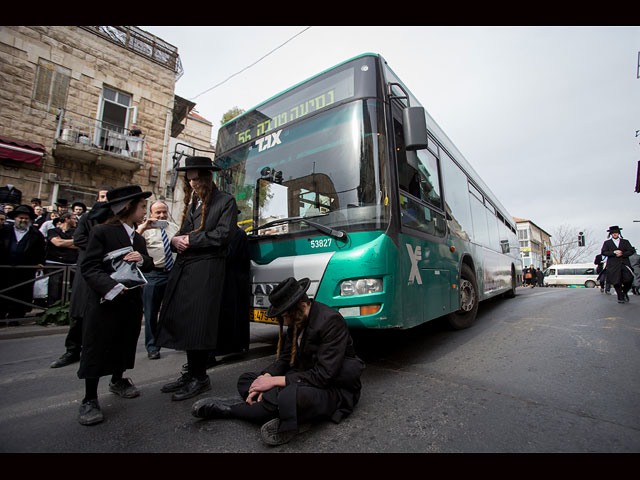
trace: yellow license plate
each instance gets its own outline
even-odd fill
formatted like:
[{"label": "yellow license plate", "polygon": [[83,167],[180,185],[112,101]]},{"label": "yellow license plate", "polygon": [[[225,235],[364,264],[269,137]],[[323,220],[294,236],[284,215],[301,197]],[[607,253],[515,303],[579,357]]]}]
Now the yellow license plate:
[{"label": "yellow license plate", "polygon": [[267,317],[266,312],[266,310],[262,309],[254,309],[253,312],[252,316],[252,320],[256,322],[260,322],[267,323],[276,324],[278,323],[276,319],[275,318]]}]

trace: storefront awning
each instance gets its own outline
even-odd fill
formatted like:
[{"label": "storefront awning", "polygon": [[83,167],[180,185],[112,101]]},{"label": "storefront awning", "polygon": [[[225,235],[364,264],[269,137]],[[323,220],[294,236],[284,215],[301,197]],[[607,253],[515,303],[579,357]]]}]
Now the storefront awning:
[{"label": "storefront awning", "polygon": [[45,147],[40,144],[16,139],[10,137],[0,136],[0,159],[8,159],[37,165],[39,166],[45,153]]}]

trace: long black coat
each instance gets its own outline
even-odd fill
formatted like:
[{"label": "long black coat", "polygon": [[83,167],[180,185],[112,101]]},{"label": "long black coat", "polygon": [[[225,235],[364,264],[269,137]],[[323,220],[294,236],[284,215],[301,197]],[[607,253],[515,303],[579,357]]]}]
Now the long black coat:
[{"label": "long black coat", "polygon": [[[287,336],[278,359],[262,372],[275,376],[285,376],[287,387],[291,385],[306,385],[330,391],[329,401],[338,407],[329,418],[336,423],[352,412],[360,397],[361,387],[360,377],[365,363],[357,357],[345,320],[337,311],[317,301],[312,301],[309,318],[296,353],[294,365],[290,366],[293,337],[293,327],[288,327]],[[280,417],[292,416],[288,410],[295,408],[295,395],[292,402],[283,402],[279,405]]]},{"label": "long black coat", "polygon": [[[225,275],[225,267],[227,248],[236,230],[237,222],[237,206],[234,198],[230,194],[216,190],[210,197],[203,229],[197,232],[189,234],[189,248],[182,253],[178,253],[169,277],[159,316],[158,331],[156,342],[158,346],[179,350],[214,350],[217,346],[218,323],[221,309]],[[202,206],[198,207],[192,203],[188,208],[187,217],[177,235],[182,235],[197,229],[201,222]]]},{"label": "long black coat", "polygon": [[[633,281],[633,272],[630,264],[629,257],[635,253],[635,249],[627,239],[620,238],[619,247],[616,247],[614,241],[609,239],[604,242],[601,250],[601,254],[607,257],[607,264],[605,269],[609,283],[614,285]],[[614,253],[615,250],[622,250],[622,257],[617,257]]]},{"label": "long black coat", "polygon": [[[43,236],[35,227],[31,226],[19,242],[21,253],[18,257],[10,257],[10,247],[12,240],[15,236],[13,224],[4,224],[0,230],[0,265],[36,265],[45,263],[45,241]],[[0,272],[0,290],[35,278],[36,269],[19,268],[13,269],[2,268]],[[33,283],[29,283],[23,286],[8,291],[5,295],[30,303],[33,299]],[[20,306],[8,300],[0,299],[1,310],[7,309],[18,312],[30,310],[30,307]]]},{"label": "long black coat", "polygon": [[95,225],[90,234],[86,252],[80,268],[88,287],[86,308],[83,318],[83,331],[82,350],[78,378],[96,378],[121,372],[134,366],[137,343],[141,328],[143,310],[142,297],[142,287],[134,288],[117,295],[112,301],[99,301],[118,283],[110,277],[111,270],[109,266],[102,261],[106,254],[118,249],[131,246],[143,256],[143,263],[139,270],[145,272],[153,269],[153,259],[147,254],[146,243],[141,235],[134,233],[133,246],[125,229],[120,223],[114,224]]}]

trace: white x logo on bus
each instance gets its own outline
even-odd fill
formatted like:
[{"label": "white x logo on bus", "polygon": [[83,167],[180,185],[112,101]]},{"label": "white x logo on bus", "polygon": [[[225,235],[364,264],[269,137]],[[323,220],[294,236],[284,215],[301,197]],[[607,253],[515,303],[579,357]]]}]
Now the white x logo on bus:
[{"label": "white x logo on bus", "polygon": [[408,284],[412,284],[415,280],[420,286],[422,283],[422,281],[418,266],[418,262],[421,260],[422,256],[421,246],[419,245],[415,247],[415,252],[410,244],[406,244],[411,262],[411,269]]}]

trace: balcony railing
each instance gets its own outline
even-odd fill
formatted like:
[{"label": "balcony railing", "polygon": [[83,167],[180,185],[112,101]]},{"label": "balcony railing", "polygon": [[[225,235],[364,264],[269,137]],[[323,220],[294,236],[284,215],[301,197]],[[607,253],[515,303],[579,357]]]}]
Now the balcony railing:
[{"label": "balcony railing", "polygon": [[146,148],[145,136],[140,132],[130,131],[119,126],[60,109],[57,117],[58,121],[55,137],[56,143],[54,149],[56,153],[87,163],[102,164],[125,170],[136,170],[143,167]]}]

